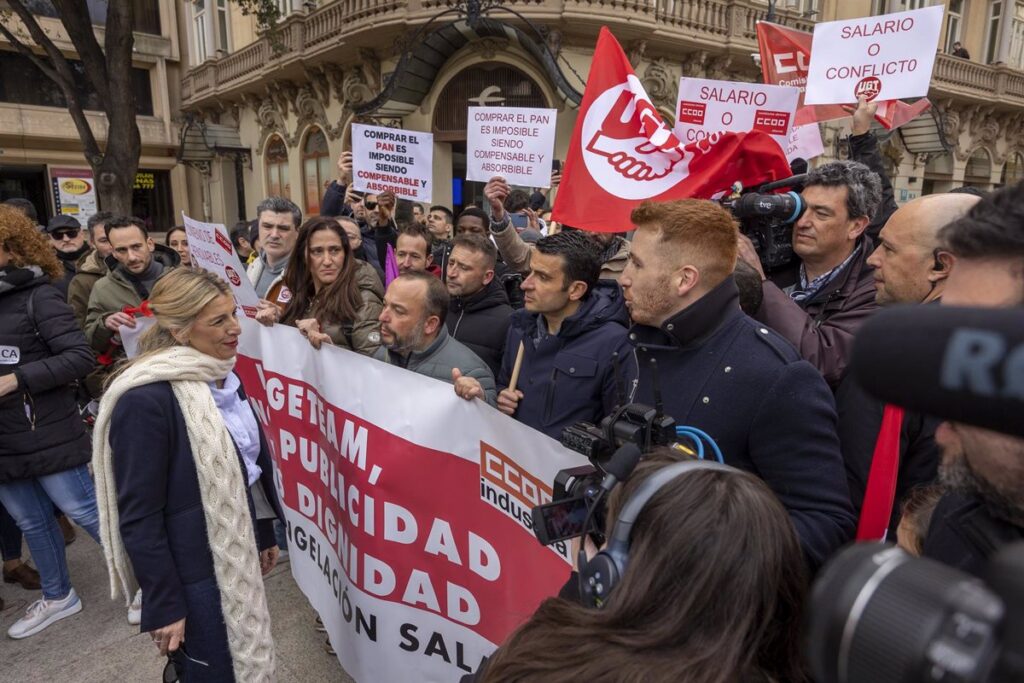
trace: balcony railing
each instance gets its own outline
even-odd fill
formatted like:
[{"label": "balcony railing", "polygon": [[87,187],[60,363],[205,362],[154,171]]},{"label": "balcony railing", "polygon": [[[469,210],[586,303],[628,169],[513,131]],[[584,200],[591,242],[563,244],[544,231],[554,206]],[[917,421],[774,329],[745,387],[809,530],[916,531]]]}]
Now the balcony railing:
[{"label": "balcony railing", "polygon": [[[307,14],[297,12],[279,25],[276,47],[266,36],[229,55],[205,62],[188,72],[182,82],[182,97],[186,107],[209,97],[226,94],[289,63],[299,62],[336,48],[339,42],[392,25],[404,30],[424,23],[443,8],[456,6],[458,0],[338,0]],[[660,39],[676,39],[683,44],[726,45],[748,52],[756,50],[756,23],[766,17],[766,5],[755,0],[505,0],[504,5],[541,22],[619,22],[649,30]],[[941,54],[937,58],[932,83],[935,90],[961,97],[1024,106],[1024,73],[1001,65],[985,65]],[[785,14],[785,24],[800,30],[812,31],[814,23],[796,15]]]}]

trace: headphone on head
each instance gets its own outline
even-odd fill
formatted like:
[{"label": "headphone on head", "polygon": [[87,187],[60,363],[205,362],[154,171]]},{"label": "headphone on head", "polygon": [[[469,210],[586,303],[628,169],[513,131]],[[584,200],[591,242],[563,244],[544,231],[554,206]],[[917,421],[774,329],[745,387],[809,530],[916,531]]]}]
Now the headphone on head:
[{"label": "headphone on head", "polygon": [[732,467],[708,460],[689,460],[671,464],[651,475],[626,502],[623,506],[605,548],[588,561],[585,557],[585,552],[581,549],[579,559],[579,590],[581,603],[585,606],[598,608],[602,606],[627,569],[629,559],[630,539],[633,525],[641,512],[647,504],[660,490],[678,477],[696,470],[715,470],[729,472],[738,472]]}]

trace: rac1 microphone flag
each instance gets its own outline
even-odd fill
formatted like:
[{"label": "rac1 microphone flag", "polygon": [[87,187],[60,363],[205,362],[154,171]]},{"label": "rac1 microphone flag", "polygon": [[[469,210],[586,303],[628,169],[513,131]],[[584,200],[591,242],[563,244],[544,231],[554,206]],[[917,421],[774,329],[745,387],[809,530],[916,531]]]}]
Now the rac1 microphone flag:
[{"label": "rac1 microphone flag", "polygon": [[553,220],[582,230],[617,233],[631,228],[630,213],[643,200],[667,201],[694,197],[708,198],[728,190],[736,180],[748,187],[790,176],[790,167],[778,143],[766,133],[712,133],[705,139],[684,145],[665,124],[612,33],[603,26],[598,39],[583,100],[579,110],[553,212]]},{"label": "rac1 microphone flag", "polygon": [[882,400],[920,413],[1013,435],[1024,437],[1024,318],[1020,308],[960,308],[918,305],[891,307],[874,314],[859,331],[853,349],[850,372],[867,392]]}]

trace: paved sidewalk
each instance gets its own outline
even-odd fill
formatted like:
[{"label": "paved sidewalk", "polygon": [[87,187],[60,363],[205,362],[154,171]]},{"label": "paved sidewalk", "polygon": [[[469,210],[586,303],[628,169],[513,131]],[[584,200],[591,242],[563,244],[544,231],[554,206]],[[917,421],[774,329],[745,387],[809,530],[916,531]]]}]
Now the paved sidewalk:
[{"label": "paved sidewalk", "polygon": [[[8,639],[5,632],[39,594],[23,590],[18,585],[0,584],[0,593],[7,607],[0,614],[0,680],[15,683],[31,682],[50,683],[107,683],[111,681],[159,681],[166,659],[159,656],[149,637],[127,623],[125,607],[109,598],[109,580],[99,547],[79,528],[78,538],[67,550],[72,581],[83,602],[84,611],[54,625],[37,635],[20,641]],[[315,613],[292,579],[289,564],[276,567],[266,581],[278,661],[278,680],[282,683],[317,681],[351,681],[334,656],[327,654],[323,647],[324,636],[314,630]]]}]

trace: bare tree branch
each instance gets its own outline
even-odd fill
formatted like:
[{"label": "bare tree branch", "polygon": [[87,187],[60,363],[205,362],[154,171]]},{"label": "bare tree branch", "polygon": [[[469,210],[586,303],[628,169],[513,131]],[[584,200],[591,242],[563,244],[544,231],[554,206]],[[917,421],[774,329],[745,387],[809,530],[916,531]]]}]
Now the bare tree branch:
[{"label": "bare tree branch", "polygon": [[[102,102],[109,102],[111,93],[108,75],[108,62],[112,60],[111,55],[105,55],[96,37],[87,3],[80,0],[51,0],[61,19],[62,23],[84,66],[86,75]],[[117,27],[109,27],[110,14],[119,0],[108,0],[108,26],[105,33],[109,36]],[[128,31],[130,36],[131,30],[129,26]]]},{"label": "bare tree branch", "polygon": [[[30,60],[38,69],[58,86],[65,98],[68,109],[85,148],[85,153],[92,165],[94,159],[98,160],[102,154],[78,96],[74,88],[74,82],[69,65],[61,54],[63,69],[49,64],[9,30],[6,25],[0,22],[0,32],[17,50],[21,54]],[[13,3],[20,4],[20,0],[9,0]],[[30,17],[34,24],[34,19]]]}]

